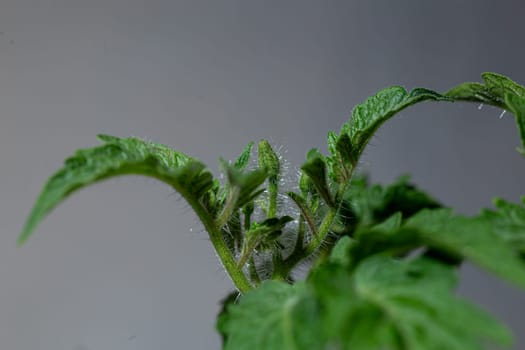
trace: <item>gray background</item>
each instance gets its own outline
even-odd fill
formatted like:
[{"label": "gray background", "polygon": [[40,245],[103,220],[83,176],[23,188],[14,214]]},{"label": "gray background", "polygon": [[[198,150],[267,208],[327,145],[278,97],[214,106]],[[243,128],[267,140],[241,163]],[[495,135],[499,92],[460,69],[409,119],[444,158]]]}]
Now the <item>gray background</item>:
[{"label": "gray background", "polygon": [[[231,288],[200,225],[183,201],[162,184],[146,178],[130,177],[111,180],[74,195],[42,224],[26,246],[16,249],[15,240],[45,179],[74,149],[94,145],[96,133],[137,136],[167,144],[202,159],[216,172],[218,156],[233,159],[248,141],[268,138],[277,146],[281,146],[293,172],[311,146],[326,151],[326,132],[340,128],[354,105],[387,85],[423,86],[442,91],[460,82],[479,79],[481,71],[498,71],[524,83],[523,1],[242,1],[0,0],[0,223],[0,342],[2,349],[96,350],[153,349],[218,349],[221,343],[213,328],[219,301]],[[386,124],[367,151],[363,164],[375,181],[388,182],[403,173],[411,173],[415,182],[462,213],[475,213],[481,206],[490,206],[494,194],[515,201],[524,193],[525,163],[514,150],[519,143],[513,119],[508,115],[499,120],[500,110],[468,104],[427,104],[403,112],[399,119]],[[467,266],[461,290],[509,323],[518,336],[516,349],[525,349],[524,297],[518,290]]]}]

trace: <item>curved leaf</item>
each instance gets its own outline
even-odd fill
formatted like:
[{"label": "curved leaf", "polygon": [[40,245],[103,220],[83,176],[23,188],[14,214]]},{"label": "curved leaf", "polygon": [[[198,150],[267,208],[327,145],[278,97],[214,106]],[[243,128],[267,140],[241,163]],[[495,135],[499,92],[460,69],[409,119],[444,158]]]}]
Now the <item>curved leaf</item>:
[{"label": "curved leaf", "polygon": [[[347,163],[346,167],[354,167],[365,147],[373,135],[381,125],[397,113],[406,108],[417,103],[430,100],[437,101],[450,101],[451,99],[434,91],[422,88],[416,88],[409,93],[403,88],[399,86],[393,86],[380,91],[375,95],[369,98],[363,103],[354,107],[351,119],[343,125],[340,135],[336,138],[332,135],[330,143],[330,148],[334,157],[337,157]],[[349,142],[343,139],[346,134],[349,138]]]},{"label": "curved leaf", "polygon": [[505,97],[504,97],[506,105],[509,111],[512,112],[515,116],[518,129],[522,145],[520,152],[525,155],[525,96],[520,96],[512,94],[505,94]]},{"label": "curved leaf", "polygon": [[515,115],[516,120],[522,145],[521,153],[525,153],[525,87],[515,82],[507,77],[496,73],[486,72],[481,75],[486,84],[474,83],[469,82],[461,84],[448,91],[445,95],[457,101],[465,101],[476,102],[495,106],[509,111]]},{"label": "curved leaf", "polygon": [[[170,185],[182,195],[194,208],[204,196],[214,185],[211,173],[206,170],[204,165],[191,157],[175,151],[166,146],[141,140],[136,138],[120,138],[100,134],[99,139],[105,143],[97,147],[79,150],[71,157],[66,160],[64,166],[53,175],[47,182],[37,200],[22,232],[18,241],[20,245],[26,241],[40,221],[62,201],[75,191],[105,179],[117,176],[131,174],[142,175],[156,178]],[[208,198],[206,202],[209,207],[200,209],[213,209],[214,202]]]}]

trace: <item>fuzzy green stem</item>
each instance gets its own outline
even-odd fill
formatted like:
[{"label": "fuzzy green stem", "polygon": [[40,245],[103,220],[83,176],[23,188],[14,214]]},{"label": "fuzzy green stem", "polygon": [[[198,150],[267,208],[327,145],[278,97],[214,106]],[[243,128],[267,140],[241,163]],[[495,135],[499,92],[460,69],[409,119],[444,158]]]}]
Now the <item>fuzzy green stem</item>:
[{"label": "fuzzy green stem", "polygon": [[278,188],[278,180],[276,177],[275,179],[271,178],[270,177],[268,186],[269,198],[269,202],[267,216],[269,218],[276,217],[277,211]]},{"label": "fuzzy green stem", "polygon": [[237,268],[242,269],[248,260],[252,255],[253,250],[255,247],[255,245],[248,244],[244,244],[241,251],[241,254],[237,262]]},{"label": "fuzzy green stem", "polygon": [[310,210],[305,200],[294,192],[289,192],[288,195],[294,202],[300,210],[302,215],[301,216],[301,223],[305,224],[304,223],[305,219],[311,231],[313,236],[317,236],[317,229],[313,215]]},{"label": "fuzzy green stem", "polygon": [[320,225],[316,235],[312,237],[311,241],[302,249],[294,249],[294,252],[284,261],[282,265],[278,267],[278,271],[277,275],[281,278],[286,278],[294,267],[301,261],[312,254],[319,249],[329,232],[337,213],[342,205],[342,196],[350,184],[349,180],[346,184],[341,184],[335,198],[336,198],[337,206],[330,208]]},{"label": "fuzzy green stem", "polygon": [[227,246],[223,238],[220,230],[220,226],[216,223],[208,212],[199,202],[190,200],[188,201],[203,224],[209,235],[211,241],[222,264],[232,280],[235,286],[241,293],[245,293],[253,288],[241,268],[238,267],[233,255]]}]

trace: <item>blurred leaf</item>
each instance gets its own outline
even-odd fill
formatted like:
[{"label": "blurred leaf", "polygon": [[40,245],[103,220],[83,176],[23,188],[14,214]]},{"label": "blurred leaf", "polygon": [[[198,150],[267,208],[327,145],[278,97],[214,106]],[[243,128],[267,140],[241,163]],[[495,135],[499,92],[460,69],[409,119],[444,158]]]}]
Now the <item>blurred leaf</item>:
[{"label": "blurred leaf", "polygon": [[522,203],[518,204],[512,203],[499,198],[495,199],[494,203],[496,208],[495,210],[490,210],[486,209],[482,211],[479,218],[486,220],[496,234],[505,240],[515,250],[525,259],[525,197],[522,198]]},{"label": "blurred leaf", "polygon": [[253,140],[247,144],[247,145],[243,151],[239,156],[235,162],[234,167],[240,170],[244,170],[247,166],[249,163],[251,155],[251,152],[254,144]]},{"label": "blurred leaf", "polygon": [[406,222],[405,227],[417,231],[423,242],[429,246],[435,248],[461,256],[509,281],[513,282],[525,289],[525,263],[518,259],[511,246],[505,242],[483,218],[476,217],[472,218],[455,215],[448,209],[439,209],[435,210],[424,210],[417,214]]},{"label": "blurred leaf", "polygon": [[273,350],[277,349],[296,350],[317,350],[325,349],[323,340],[319,330],[322,326],[317,305],[314,299],[309,296],[303,284],[299,283],[292,286],[282,282],[268,281],[262,283],[260,287],[242,296],[238,305],[229,305],[226,313],[219,318],[217,327],[221,333],[225,335],[224,350]]},{"label": "blurred leaf", "polygon": [[474,350],[485,349],[485,341],[489,340],[505,345],[510,344],[510,335],[503,326],[483,312],[453,295],[452,290],[456,284],[456,277],[452,269],[427,259],[421,259],[410,261],[400,261],[381,256],[374,256],[363,261],[351,275],[338,264],[328,264],[314,270],[309,280],[321,305],[324,333],[339,349],[364,349],[375,350],[388,349],[411,350]]},{"label": "blurred leaf", "polygon": [[232,203],[232,210],[241,208],[248,203],[251,202],[265,190],[259,189],[266,179],[267,175],[266,171],[262,169],[257,169],[250,171],[242,171],[224,161],[221,161],[223,169],[226,174],[227,186],[230,192],[235,192],[235,196],[234,203]]},{"label": "blurred leaf", "polygon": [[343,197],[343,205],[339,214],[342,221],[353,230],[357,226],[371,226],[379,224],[398,212],[404,218],[408,218],[425,208],[433,209],[441,207],[441,204],[430,196],[410,183],[408,176],[402,176],[391,184],[385,187],[377,184],[369,186],[365,178],[354,178],[349,188],[345,193]]}]

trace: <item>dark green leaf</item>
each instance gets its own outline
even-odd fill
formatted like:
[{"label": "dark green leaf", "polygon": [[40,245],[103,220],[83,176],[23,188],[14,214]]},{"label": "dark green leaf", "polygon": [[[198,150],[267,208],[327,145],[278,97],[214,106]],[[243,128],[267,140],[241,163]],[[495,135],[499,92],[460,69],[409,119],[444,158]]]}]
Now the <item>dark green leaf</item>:
[{"label": "dark green leaf", "polygon": [[496,234],[507,242],[520,254],[525,258],[525,197],[523,197],[521,204],[512,203],[499,198],[494,201],[496,210],[486,210],[482,211],[480,218],[487,221],[487,225],[490,225],[495,233]]},{"label": "dark green leaf", "polygon": [[[224,316],[227,315],[227,310],[230,305],[234,305],[241,295],[238,291],[234,291],[229,293],[220,301],[220,305],[221,307],[219,313],[217,317],[219,319]],[[220,332],[220,334],[222,338],[223,344],[227,341],[226,340],[227,334]]]},{"label": "dark green leaf", "polygon": [[467,259],[496,274],[525,288],[525,264],[516,255],[511,246],[506,243],[483,218],[471,218],[455,215],[449,209],[438,209],[436,210],[424,210],[409,219],[404,226],[405,229],[410,229],[418,232],[420,238],[428,246],[458,255]]},{"label": "dark green leaf", "polygon": [[326,170],[326,164],[322,155],[318,151],[314,149],[309,152],[307,156],[307,161],[303,164],[301,168],[303,172],[307,175],[320,195],[328,206],[333,206],[334,202],[329,188],[328,186]]},{"label": "dark green leaf", "polygon": [[350,187],[344,195],[342,209],[340,213],[342,220],[352,227],[357,226],[372,226],[382,222],[396,213],[400,212],[403,218],[407,218],[426,208],[438,208],[441,206],[439,202],[410,183],[408,176],[402,176],[393,183],[386,187],[378,185],[368,186],[366,180],[360,179],[353,179]]},{"label": "dark green leaf", "polygon": [[391,232],[396,230],[401,226],[402,220],[403,219],[402,212],[396,212],[391,216],[384,221],[372,227],[372,230],[386,232]]},{"label": "dark green leaf", "polygon": [[[508,280],[525,288],[525,263],[520,260],[513,249],[501,236],[497,234],[497,229],[505,231],[505,226],[497,227],[496,223],[501,222],[501,218],[496,219],[491,217],[493,225],[485,218],[471,218],[455,215],[448,209],[425,209],[410,218],[399,228],[390,231],[386,229],[393,218],[376,227],[360,227],[356,233],[356,240],[350,249],[350,256],[354,266],[367,257],[379,253],[394,256],[404,256],[419,247],[427,247],[432,251],[431,255],[435,257],[439,256],[450,258],[452,262],[462,258],[467,259]],[[517,236],[522,238],[523,234]]]},{"label": "dark green leaf", "polygon": [[513,113],[515,116],[520,138],[522,144],[521,153],[525,155],[525,97],[521,97],[513,94],[505,94],[505,102],[509,111]]},{"label": "dark green leaf", "polygon": [[[420,102],[430,100],[437,101],[450,100],[450,99],[436,92],[427,89],[419,88],[412,90],[409,94],[404,88],[397,86],[393,86],[380,91],[375,95],[369,98],[363,103],[355,107],[352,112],[352,117],[349,122],[345,123],[342,128],[339,138],[343,137],[347,135],[351,142],[351,150],[344,141],[345,146],[340,148],[346,153],[349,152],[349,156],[341,154],[341,158],[346,158],[350,160],[354,163],[358,160],[365,147],[373,135],[382,124],[402,110],[410,106]],[[337,150],[338,155],[341,150]]]},{"label": "dark green leaf", "polygon": [[252,171],[242,171],[224,161],[221,161],[224,172],[225,170],[227,181],[227,187],[232,191],[237,191],[237,196],[234,207],[235,209],[243,207],[246,204],[252,201],[265,190],[259,188],[263,184],[267,177],[267,171],[260,169],[256,169]]},{"label": "dark green leaf", "polygon": [[468,303],[454,296],[452,291],[456,283],[456,277],[452,269],[427,259],[420,259],[412,261],[399,261],[386,257],[377,256],[365,259],[351,275],[338,264],[327,264],[314,270],[308,281],[314,288],[322,310],[323,330],[327,338],[340,349],[366,349],[373,350],[388,349],[411,350],[475,350],[484,349],[485,341],[489,340],[502,344],[509,344],[510,338],[509,333],[502,325]]},{"label": "dark green leaf", "polygon": [[333,248],[330,254],[329,261],[335,263],[345,266],[347,266],[351,263],[349,254],[351,247],[354,242],[351,238],[347,236],[342,236],[337,242]]},{"label": "dark green leaf", "polygon": [[246,239],[249,240],[253,238],[259,241],[269,240],[268,242],[276,240],[281,233],[286,224],[294,220],[289,216],[285,216],[277,218],[275,217],[269,218],[260,223],[254,223],[250,229],[246,233]]},{"label": "dark green leaf", "polygon": [[247,166],[249,163],[251,155],[251,152],[254,144],[253,140],[247,144],[247,145],[243,151],[239,156],[235,162],[234,167],[240,170],[244,170]]},{"label": "dark green leaf", "polygon": [[461,84],[447,92],[446,95],[451,98],[458,101],[464,101],[477,102],[491,105],[508,110],[515,115],[516,120],[522,144],[521,153],[525,154],[525,87],[500,74],[487,72],[482,74],[485,84],[475,83],[467,83]]},{"label": "dark green leaf", "polygon": [[221,333],[225,335],[224,350],[274,350],[278,349],[295,350],[324,350],[324,340],[318,330],[322,327],[317,304],[314,299],[309,296],[303,284],[299,283],[292,286],[281,282],[270,281],[263,282],[259,288],[246,294],[241,297],[239,304],[229,306],[226,313],[219,318],[217,327]]},{"label": "dark green leaf", "polygon": [[493,93],[484,85],[480,83],[472,82],[468,82],[459,85],[448,91],[446,95],[452,98],[457,101],[461,101],[474,102],[503,107],[501,99]]},{"label": "dark green leaf", "polygon": [[510,93],[517,96],[525,97],[525,87],[524,87],[505,76],[497,73],[487,72],[482,73],[482,77],[485,82],[485,86],[495,95],[502,100],[505,94]]},{"label": "dark green leaf", "polygon": [[355,266],[365,259],[372,255],[379,254],[398,257],[403,257],[407,255],[412,251],[420,247],[425,245],[420,233],[412,229],[403,228],[390,232],[381,229],[377,230],[365,227],[357,230],[356,239],[350,250],[350,260],[353,266]]},{"label": "dark green leaf", "polygon": [[251,256],[254,250],[265,250],[276,251],[283,248],[280,244],[278,240],[281,236],[283,230],[287,223],[293,221],[293,218],[289,216],[284,216],[279,218],[273,217],[267,219],[260,223],[253,223],[251,228],[246,232],[240,256],[238,260],[238,265],[242,267],[248,260]]},{"label": "dark green leaf", "polygon": [[344,184],[348,182],[357,163],[357,159],[354,159],[353,148],[349,135],[347,133],[343,133],[339,136],[333,132],[329,132],[328,137],[328,144],[330,152],[333,156],[329,157],[325,157],[329,168],[330,179],[331,178],[338,183]]},{"label": "dark green leaf", "polygon": [[[206,170],[203,164],[179,152],[173,150],[166,146],[145,141],[135,138],[121,138],[105,135],[98,136],[105,144],[92,148],[79,150],[71,157],[66,160],[63,168],[58,171],[48,180],[36,202],[19,239],[21,245],[31,234],[39,222],[53,209],[68,196],[77,190],[108,178],[122,175],[135,174],[153,177],[169,184],[183,196],[192,206],[199,205],[199,201],[213,186],[212,175]],[[209,209],[215,204],[208,201]]]},{"label": "dark green leaf", "polygon": [[496,73],[486,72],[481,75],[485,83],[485,84],[469,82],[461,84],[448,91],[445,95],[457,101],[465,101],[481,103],[491,105],[502,108],[507,108],[505,101],[505,95],[510,94],[525,98],[525,88],[505,76]]}]

